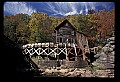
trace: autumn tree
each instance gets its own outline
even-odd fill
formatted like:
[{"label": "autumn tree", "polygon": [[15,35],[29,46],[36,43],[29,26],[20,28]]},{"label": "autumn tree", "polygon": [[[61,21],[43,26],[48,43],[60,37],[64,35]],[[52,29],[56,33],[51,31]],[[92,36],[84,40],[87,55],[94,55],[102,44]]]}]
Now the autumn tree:
[{"label": "autumn tree", "polygon": [[[115,10],[113,9],[107,12],[104,11],[106,10],[100,10],[99,12],[100,20],[96,23],[98,23],[98,30],[97,28],[98,31],[100,40],[102,43],[105,43],[105,41],[107,38],[111,37],[115,29],[114,25],[115,27]],[[104,42],[103,42],[103,41],[104,41]]]},{"label": "autumn tree", "polygon": [[88,34],[89,38],[88,36],[90,46],[92,47],[100,45],[99,44],[98,40],[99,34],[98,30],[97,32],[98,26],[97,22],[100,20],[98,13],[96,12],[97,13],[89,14],[88,16],[88,20],[89,28],[90,32]]},{"label": "autumn tree", "polygon": [[17,35],[17,43],[20,44],[27,44],[29,39],[30,33],[30,29],[29,31],[28,25],[27,25],[24,23],[20,23],[17,27],[16,31]]},{"label": "autumn tree", "polygon": [[29,42],[31,43],[35,42],[33,43],[38,42],[44,42],[49,39],[46,37],[48,36],[46,32],[45,31],[47,30],[44,30],[50,27],[51,27],[51,21],[47,14],[38,12],[35,13],[32,13],[32,15],[30,17],[29,27],[31,32],[30,38]]},{"label": "autumn tree", "polygon": [[29,16],[26,14],[18,14],[17,16],[16,14],[18,24],[17,24],[16,29],[17,39],[17,43],[19,44],[23,44],[21,45],[26,44],[28,43],[28,40],[30,36],[30,29],[28,27],[29,20]]},{"label": "autumn tree", "polygon": [[16,17],[12,16],[5,16],[4,14],[4,25],[3,32],[5,36],[6,36],[13,41],[16,42],[16,29],[17,23],[16,23],[14,18]]}]

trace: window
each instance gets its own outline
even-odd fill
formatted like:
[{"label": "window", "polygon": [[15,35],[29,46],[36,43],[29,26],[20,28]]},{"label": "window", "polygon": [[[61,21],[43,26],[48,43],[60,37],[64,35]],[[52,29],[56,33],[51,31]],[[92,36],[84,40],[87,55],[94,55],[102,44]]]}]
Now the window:
[{"label": "window", "polygon": [[71,43],[71,39],[68,39],[68,43]]},{"label": "window", "polygon": [[62,43],[62,38],[60,38],[60,43]]},{"label": "window", "polygon": [[71,35],[74,35],[74,31],[73,32],[72,30]]},{"label": "window", "polygon": [[62,33],[62,29],[59,29],[59,32]]},{"label": "window", "polygon": [[68,26],[68,24],[67,22],[65,26]]}]

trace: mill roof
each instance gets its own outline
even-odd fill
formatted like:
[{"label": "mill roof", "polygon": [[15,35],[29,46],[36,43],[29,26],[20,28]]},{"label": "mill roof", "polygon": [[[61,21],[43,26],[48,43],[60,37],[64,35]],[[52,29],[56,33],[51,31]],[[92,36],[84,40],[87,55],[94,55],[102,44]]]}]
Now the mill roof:
[{"label": "mill roof", "polygon": [[86,36],[88,36],[82,32],[77,31],[77,30],[74,25],[70,23],[66,18],[65,20],[56,27],[55,30],[57,30],[57,31],[63,26],[67,23],[70,25],[70,29],[71,28],[77,32]]}]

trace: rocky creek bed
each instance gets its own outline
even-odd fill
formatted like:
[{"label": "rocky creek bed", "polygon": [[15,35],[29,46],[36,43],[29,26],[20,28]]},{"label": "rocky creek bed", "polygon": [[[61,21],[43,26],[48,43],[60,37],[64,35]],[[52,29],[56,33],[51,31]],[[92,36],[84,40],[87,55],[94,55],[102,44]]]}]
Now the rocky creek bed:
[{"label": "rocky creek bed", "polygon": [[84,68],[67,68],[59,67],[53,68],[55,67],[52,68],[51,67],[44,69],[40,69],[42,72],[40,77],[91,77],[106,78],[114,78],[114,70],[110,69],[107,69],[93,68],[88,67]]}]

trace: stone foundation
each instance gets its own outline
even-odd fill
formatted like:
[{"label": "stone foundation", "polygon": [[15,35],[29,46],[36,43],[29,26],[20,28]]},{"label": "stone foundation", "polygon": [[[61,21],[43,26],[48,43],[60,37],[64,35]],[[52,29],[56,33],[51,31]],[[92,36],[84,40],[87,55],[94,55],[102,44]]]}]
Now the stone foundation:
[{"label": "stone foundation", "polygon": [[39,60],[35,62],[37,65],[41,67],[41,66],[54,67],[58,67],[62,65],[66,66],[67,68],[71,67],[72,68],[78,68],[87,67],[88,66],[87,62],[82,60],[81,58],[77,58],[77,60],[76,61],[72,61],[60,60],[59,61],[55,60]]}]

